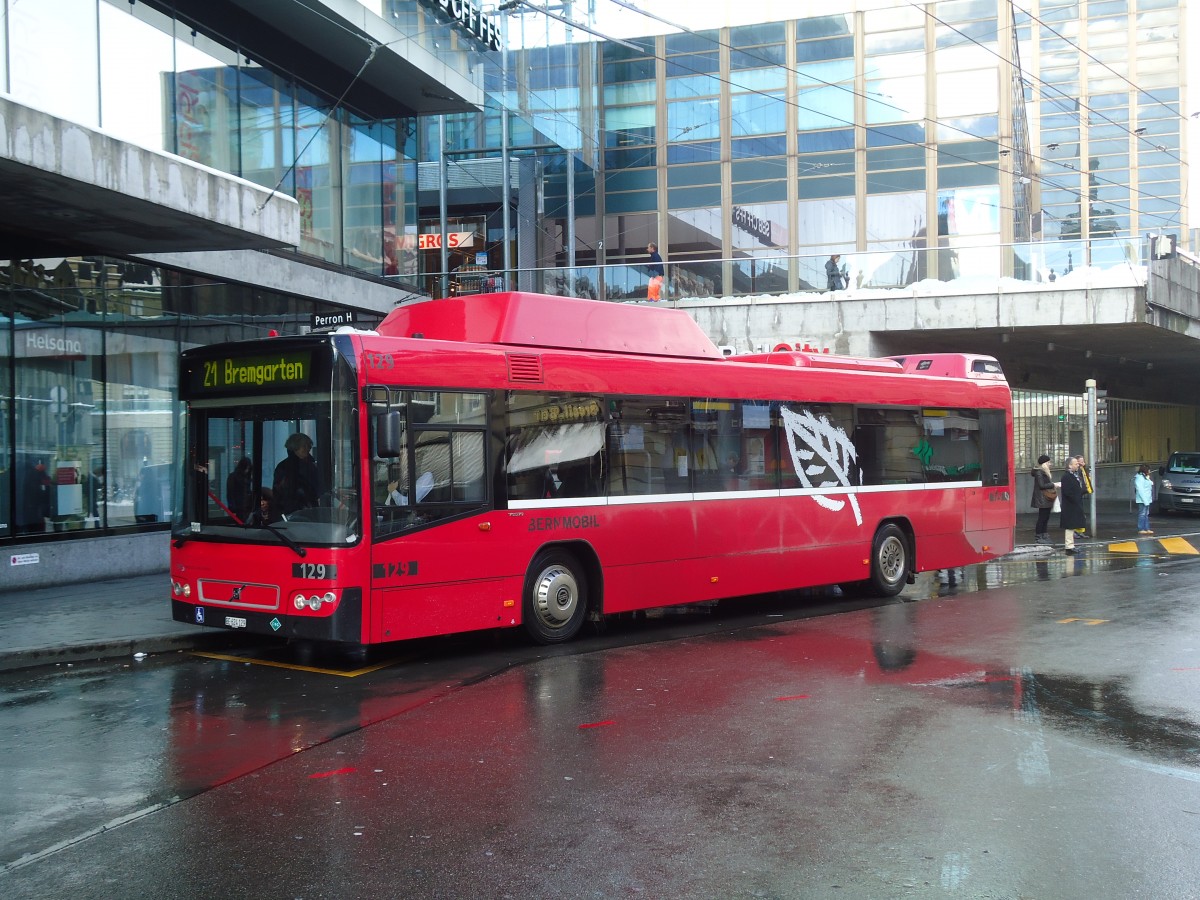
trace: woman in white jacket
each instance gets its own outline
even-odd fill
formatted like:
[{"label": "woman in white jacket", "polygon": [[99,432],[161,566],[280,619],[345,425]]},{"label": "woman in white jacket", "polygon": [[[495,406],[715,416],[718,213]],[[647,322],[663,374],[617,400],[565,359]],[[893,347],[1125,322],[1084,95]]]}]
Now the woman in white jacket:
[{"label": "woman in white jacket", "polygon": [[1149,512],[1153,499],[1153,484],[1148,465],[1142,464],[1134,477],[1134,498],[1138,508],[1138,524],[1139,534],[1148,535],[1153,534],[1149,527]]}]

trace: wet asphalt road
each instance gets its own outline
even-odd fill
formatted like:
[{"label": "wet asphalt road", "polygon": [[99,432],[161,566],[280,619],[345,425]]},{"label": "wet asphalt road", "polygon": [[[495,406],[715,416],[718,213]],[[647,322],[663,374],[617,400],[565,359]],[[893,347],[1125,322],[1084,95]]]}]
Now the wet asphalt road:
[{"label": "wet asphalt road", "polygon": [[1100,547],[1077,559],[1029,553],[917,583],[897,602],[851,605],[833,596],[782,597],[613,624],[606,633],[548,653],[506,633],[416,643],[378,659],[297,654],[294,649],[254,654],[253,661],[179,654],[134,663],[35,669],[1,678],[0,894],[6,897],[629,897],[759,897],[1180,898],[1200,896],[1200,570],[1195,556],[1113,554]]}]

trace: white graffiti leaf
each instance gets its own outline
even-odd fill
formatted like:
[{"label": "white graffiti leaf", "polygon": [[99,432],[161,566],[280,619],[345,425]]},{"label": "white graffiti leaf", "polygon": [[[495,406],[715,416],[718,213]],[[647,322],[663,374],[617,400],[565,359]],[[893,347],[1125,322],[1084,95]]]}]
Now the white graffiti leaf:
[{"label": "white graffiti leaf", "polygon": [[[807,410],[797,412],[781,406],[780,412],[788,439],[788,445],[795,473],[805,488],[852,487],[851,475],[852,467],[857,461],[856,450],[850,437],[842,428],[830,422],[827,416],[817,416]],[[848,502],[854,514],[857,525],[862,526],[862,517],[856,496],[848,494],[845,501],[818,494],[813,498],[821,507],[835,511],[841,510]],[[814,476],[827,471],[828,476],[816,484]],[[815,457],[821,464],[805,465]]]},{"label": "white graffiti leaf", "polygon": [[840,511],[846,505],[845,501],[822,495],[814,495],[813,499],[821,506],[832,511]]}]

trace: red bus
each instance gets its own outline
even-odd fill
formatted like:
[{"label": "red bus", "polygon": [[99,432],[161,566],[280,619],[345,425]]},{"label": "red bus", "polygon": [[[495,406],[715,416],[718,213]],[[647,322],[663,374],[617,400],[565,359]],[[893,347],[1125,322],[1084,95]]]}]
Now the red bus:
[{"label": "red bus", "polygon": [[171,565],[173,617],[199,625],[300,638],[368,644],[482,629],[522,626],[540,643],[568,641],[587,619],[634,610],[836,583],[855,593],[894,596],[920,571],[975,564],[1012,550],[1014,525],[1011,393],[994,359],[952,354],[872,360],[793,351],[726,358],[684,311],[511,292],[415,303],[394,310],[376,330],[284,337],[191,349],[182,356],[180,390],[186,405],[186,475],[173,531]]}]

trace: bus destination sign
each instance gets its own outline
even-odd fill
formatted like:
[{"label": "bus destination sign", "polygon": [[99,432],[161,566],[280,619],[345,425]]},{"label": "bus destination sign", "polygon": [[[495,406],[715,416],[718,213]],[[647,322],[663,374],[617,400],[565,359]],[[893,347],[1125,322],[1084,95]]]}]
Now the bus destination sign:
[{"label": "bus destination sign", "polygon": [[247,356],[231,356],[198,360],[189,373],[189,386],[193,396],[236,391],[255,392],[267,392],[307,386],[310,380],[312,365],[312,351],[285,351],[269,355]]}]

